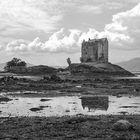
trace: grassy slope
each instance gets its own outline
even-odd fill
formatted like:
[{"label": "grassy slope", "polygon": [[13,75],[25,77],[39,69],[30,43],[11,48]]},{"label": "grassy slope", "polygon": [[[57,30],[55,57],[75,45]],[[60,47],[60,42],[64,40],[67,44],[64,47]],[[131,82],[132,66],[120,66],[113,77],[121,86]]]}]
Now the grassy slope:
[{"label": "grassy slope", "polygon": [[84,69],[88,72],[90,73],[91,71],[91,74],[98,73],[103,74],[116,75],[120,76],[119,75],[123,76],[121,75],[126,76],[134,76],[133,74],[122,68],[120,66],[109,63],[82,63],[80,64],[72,64],[71,66],[72,72],[73,70],[75,71],[84,73]]}]

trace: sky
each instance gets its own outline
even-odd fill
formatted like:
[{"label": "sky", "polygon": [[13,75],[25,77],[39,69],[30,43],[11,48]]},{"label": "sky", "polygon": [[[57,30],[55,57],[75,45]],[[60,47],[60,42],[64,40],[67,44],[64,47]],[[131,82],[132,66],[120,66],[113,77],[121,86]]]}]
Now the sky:
[{"label": "sky", "polygon": [[6,62],[10,60],[14,57],[20,58],[27,62],[37,65],[42,64],[53,66],[63,66],[67,65],[66,59],[70,57],[73,63],[79,62],[81,54],[81,43],[83,39],[88,40],[88,38],[98,38],[107,37],[109,41],[109,60],[111,63],[115,63],[132,59],[132,58],[139,57],[140,51],[140,0],[0,0],[0,63]]}]

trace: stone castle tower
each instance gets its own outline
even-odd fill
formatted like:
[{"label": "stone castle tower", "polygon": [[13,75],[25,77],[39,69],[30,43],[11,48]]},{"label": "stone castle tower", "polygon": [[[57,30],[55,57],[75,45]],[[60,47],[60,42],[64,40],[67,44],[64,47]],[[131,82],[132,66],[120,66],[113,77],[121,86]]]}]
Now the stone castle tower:
[{"label": "stone castle tower", "polygon": [[82,51],[81,57],[81,61],[82,63],[93,62],[107,63],[108,61],[108,42],[107,38],[102,38],[100,39],[91,39],[93,40],[89,39],[88,41],[83,40],[82,44],[81,53]]}]

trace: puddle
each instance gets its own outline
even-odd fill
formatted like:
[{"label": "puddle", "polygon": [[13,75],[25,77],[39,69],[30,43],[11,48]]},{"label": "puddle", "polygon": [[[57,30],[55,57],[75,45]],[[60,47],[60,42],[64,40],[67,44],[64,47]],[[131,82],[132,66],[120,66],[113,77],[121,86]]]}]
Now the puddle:
[{"label": "puddle", "polygon": [[43,102],[51,100],[52,99],[42,99],[39,101]]},{"label": "puddle", "polygon": [[113,115],[119,114],[123,114],[121,115],[128,114],[140,114],[140,106],[139,101],[140,103],[140,97],[130,97],[132,98],[126,97],[128,96],[118,98],[115,96],[92,96],[84,97],[72,96],[70,97],[66,96],[62,97],[44,98],[39,97],[41,98],[36,97],[32,98],[26,97],[14,97],[10,96],[9,98],[14,99],[8,102],[1,102],[0,105],[0,117],[15,116],[54,116],[75,115],[79,114],[92,115],[102,115],[115,114]]}]

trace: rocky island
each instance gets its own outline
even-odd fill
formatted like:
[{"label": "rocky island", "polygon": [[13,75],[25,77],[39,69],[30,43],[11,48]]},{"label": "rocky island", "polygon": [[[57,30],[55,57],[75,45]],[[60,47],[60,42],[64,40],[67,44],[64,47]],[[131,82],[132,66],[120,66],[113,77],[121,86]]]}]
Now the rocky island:
[{"label": "rocky island", "polygon": [[87,41],[84,40],[82,43],[81,52],[81,59],[80,57],[81,63],[74,63],[70,64],[69,69],[70,70],[72,74],[82,75],[86,75],[97,77],[95,76],[102,78],[100,77],[109,76],[107,77],[114,76],[112,77],[117,76],[135,76],[132,73],[124,69],[119,66],[112,64],[108,61],[108,52],[109,44],[107,38],[103,38],[99,39],[90,39]]}]

